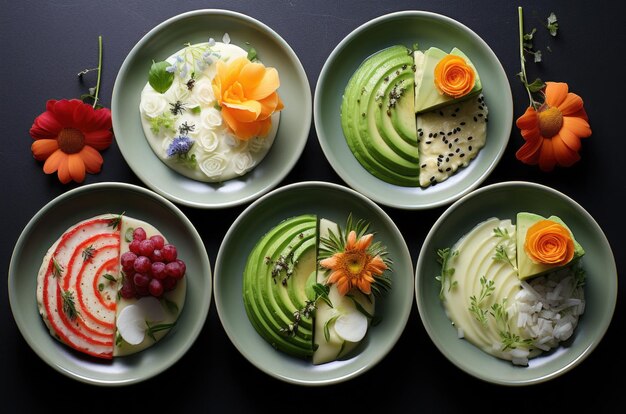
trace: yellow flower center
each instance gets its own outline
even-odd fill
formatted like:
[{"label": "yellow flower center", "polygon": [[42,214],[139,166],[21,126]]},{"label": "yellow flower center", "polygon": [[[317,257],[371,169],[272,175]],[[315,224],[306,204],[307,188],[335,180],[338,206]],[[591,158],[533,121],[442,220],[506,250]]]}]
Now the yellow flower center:
[{"label": "yellow flower center", "polygon": [[350,253],[347,253],[344,260],[344,267],[353,277],[356,276],[356,277],[360,276],[364,269],[366,264],[367,255],[362,252],[354,252]]},{"label": "yellow flower center", "polygon": [[59,147],[64,153],[68,154],[72,154],[81,151],[84,146],[84,137],[83,133],[79,130],[74,128],[63,128],[60,132],[57,138]]},{"label": "yellow flower center", "polygon": [[563,116],[561,112],[558,108],[554,107],[549,107],[548,109],[542,110],[538,113],[539,123],[539,127],[541,134],[544,138],[551,138],[557,134],[561,130],[563,123]]}]

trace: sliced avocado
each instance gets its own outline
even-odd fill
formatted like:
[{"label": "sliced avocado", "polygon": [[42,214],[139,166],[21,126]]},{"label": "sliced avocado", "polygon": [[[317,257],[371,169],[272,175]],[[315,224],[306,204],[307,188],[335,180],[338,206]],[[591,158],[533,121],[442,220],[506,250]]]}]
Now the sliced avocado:
[{"label": "sliced avocado", "polygon": [[380,51],[365,60],[350,78],[343,95],[341,109],[341,124],[347,144],[361,165],[373,175],[389,183],[404,186],[419,186],[418,180],[419,170],[415,116],[412,107],[414,89],[412,72],[413,62],[411,53],[406,47],[397,45]]},{"label": "sliced avocado", "polygon": [[441,59],[448,55],[442,50],[435,47],[431,47],[424,52],[418,51],[414,51],[415,71],[415,98],[414,109],[415,113],[421,113],[439,108],[446,105],[466,99],[479,93],[482,91],[482,84],[477,70],[469,58],[459,49],[455,47],[451,50],[450,54],[463,57],[476,74],[474,87],[469,93],[460,98],[456,98],[440,93],[435,84],[435,68]]},{"label": "sliced avocado", "polygon": [[316,215],[302,215],[285,220],[274,227],[258,241],[247,259],[243,275],[243,299],[246,312],[251,323],[258,333],[274,347],[291,355],[304,358],[310,357],[313,352],[312,320],[308,317],[301,317],[297,330],[289,334],[288,329],[294,321],[294,312],[301,310],[307,299],[305,289],[307,279],[316,267],[317,219]]},{"label": "sliced avocado", "polygon": [[526,212],[521,212],[517,214],[516,222],[517,230],[517,256],[518,276],[520,280],[524,280],[533,277],[539,276],[549,272],[557,270],[570,265],[583,256],[585,252],[582,246],[577,242],[568,226],[557,216],[550,216],[547,219],[560,224],[568,230],[574,242],[575,250],[573,258],[570,262],[563,266],[557,266],[539,263],[534,262],[527,254],[524,247],[527,232],[530,227],[539,221],[547,218],[537,214]]}]

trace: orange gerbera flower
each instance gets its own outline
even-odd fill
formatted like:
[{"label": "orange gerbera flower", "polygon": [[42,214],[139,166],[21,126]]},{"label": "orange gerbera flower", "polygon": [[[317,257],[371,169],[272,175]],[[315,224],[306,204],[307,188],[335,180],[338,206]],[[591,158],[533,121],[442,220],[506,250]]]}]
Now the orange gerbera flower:
[{"label": "orange gerbera flower", "polygon": [[46,107],[46,111],[36,118],[30,130],[31,137],[35,140],[30,147],[35,159],[45,162],[42,168],[47,175],[58,171],[58,179],[65,184],[73,180],[80,183],[84,180],[86,172],[91,173],[98,173],[101,169],[103,159],[99,151],[107,148],[111,144],[113,135],[111,130],[112,126],[110,110],[105,108],[95,109],[91,105],[76,99],[70,100],[48,100]]},{"label": "orange gerbera flower", "polygon": [[282,110],[284,106],[276,90],[280,85],[278,73],[275,68],[266,68],[262,63],[253,63],[245,57],[240,57],[228,63],[218,60],[217,65],[217,73],[212,83],[214,94],[218,103],[221,107],[221,113],[228,126],[239,139],[246,140],[257,136],[262,137],[267,135],[271,127],[271,116],[274,112]]},{"label": "orange gerbera flower", "polygon": [[557,164],[561,166],[571,166],[580,159],[579,151],[581,147],[580,138],[585,138],[591,136],[591,130],[581,97],[573,93],[569,93],[567,83],[546,82],[545,93],[545,101],[537,110],[531,105],[522,116],[517,119],[516,124],[526,142],[516,153],[517,159],[529,165],[539,164],[540,169],[544,171],[551,171]]},{"label": "orange gerbera flower", "polygon": [[348,235],[346,245],[344,251],[335,253],[330,257],[320,261],[321,266],[332,270],[327,282],[328,284],[336,283],[340,294],[345,296],[354,286],[366,294],[371,294],[371,284],[375,281],[374,276],[380,275],[388,268],[380,256],[373,256],[369,254],[368,249],[373,239],[373,234],[367,234],[358,239],[355,231],[351,231]]}]

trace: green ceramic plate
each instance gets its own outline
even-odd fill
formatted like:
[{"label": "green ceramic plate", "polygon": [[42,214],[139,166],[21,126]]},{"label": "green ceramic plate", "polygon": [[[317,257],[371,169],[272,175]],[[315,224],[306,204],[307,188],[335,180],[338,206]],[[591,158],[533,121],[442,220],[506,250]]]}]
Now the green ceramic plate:
[{"label": "green ceramic plate", "polygon": [[[415,290],[418,309],[423,323],[432,340],[442,353],[454,364],[469,374],[486,381],[506,385],[527,385],[552,379],[570,370],[582,361],[595,349],[607,330],[613,315],[617,296],[617,272],[614,258],[609,244],[602,230],[590,215],[582,207],[569,197],[551,188],[527,182],[505,182],[484,187],[461,198],[448,208],[436,222],[426,238],[417,261]],[[522,211],[530,211],[544,216],[557,215],[565,221],[586,251],[582,261],[586,274],[585,292],[586,306],[573,337],[562,346],[548,353],[531,360],[528,367],[515,366],[511,363],[491,356],[464,340],[457,338],[457,331],[451,324],[438,297],[440,285],[435,276],[440,273],[440,266],[435,259],[437,249],[451,246],[462,236],[478,223],[491,217],[515,221],[516,213]]]},{"label": "green ceramic plate", "polygon": [[[407,246],[398,228],[385,212],[373,202],[353,190],[339,185],[320,182],[302,182],[275,189],[249,206],[232,225],[224,239],[218,253],[214,275],[215,304],[224,329],[237,349],[254,365],[271,376],[290,383],[314,386],[341,382],[362,374],[379,362],[393,347],[403,331],[408,319],[413,301],[413,266]],[[242,298],[242,279],[247,255],[261,237],[275,225],[286,218],[305,213],[313,213],[343,224],[351,212],[355,218],[368,220],[380,241],[387,246],[393,261],[392,288],[377,304],[377,313],[382,319],[381,323],[368,331],[367,339],[361,344],[355,354],[347,359],[315,366],[309,361],[291,357],[276,350],[257,333],[247,317]]]},{"label": "green ceramic plate", "polygon": [[[336,172],[348,185],[377,202],[389,206],[404,209],[425,209],[447,204],[478,187],[494,168],[501,157],[508,142],[512,125],[513,107],[510,87],[506,74],[497,57],[490,48],[478,35],[462,24],[445,16],[422,11],[403,11],[385,15],[365,23],[346,36],[332,52],[323,67],[317,83],[314,100],[314,122],[320,144],[325,155]],[[447,50],[457,46],[471,57],[483,81],[483,90],[489,109],[489,119],[486,145],[468,167],[460,170],[448,180],[426,189],[396,186],[378,179],[364,169],[350,151],[343,134],[340,121],[340,111],[343,92],[352,74],[367,57],[378,51],[393,45],[401,44],[411,48],[416,42],[421,50],[434,46]]]},{"label": "green ceramic plate", "polygon": [[[82,382],[105,386],[117,386],[140,382],[162,372],[179,360],[192,345],[202,329],[208,313],[212,290],[212,280],[210,263],[202,240],[192,224],[176,206],[161,196],[141,187],[120,183],[99,183],[83,186],[60,195],[42,208],[30,221],[21,233],[14,249],[9,268],[8,283],[10,304],[17,325],[26,341],[40,358],[62,374]],[[37,274],[46,251],[65,230],[77,222],[99,214],[122,212],[127,215],[153,224],[175,245],[187,264],[187,294],[184,307],[176,326],[158,343],[147,350],[136,354],[107,361],[89,357],[70,348],[52,337],[39,314],[36,299]]]},{"label": "green ceramic plate", "polygon": [[[312,113],[311,92],[306,74],[297,56],[288,44],[274,31],[262,23],[248,16],[231,11],[210,9],[187,12],[168,19],[151,30],[133,47],[121,67],[114,85],[112,99],[112,118],[116,141],[122,154],[132,170],[150,188],[176,203],[198,208],[219,208],[228,207],[251,201],[273,188],[288,174],[303,152],[311,126]],[[181,49],[185,43],[205,42],[210,37],[221,40],[226,31],[230,36],[231,42],[245,48],[248,41],[257,50],[259,58],[268,66],[275,67],[279,73],[281,85],[278,91],[285,105],[285,109],[281,113],[278,133],[271,149],[259,165],[246,175],[220,184],[211,184],[193,180],[177,173],[162,162],[153,152],[143,133],[139,110],[140,94],[147,81],[148,71],[153,60],[163,60]]]}]

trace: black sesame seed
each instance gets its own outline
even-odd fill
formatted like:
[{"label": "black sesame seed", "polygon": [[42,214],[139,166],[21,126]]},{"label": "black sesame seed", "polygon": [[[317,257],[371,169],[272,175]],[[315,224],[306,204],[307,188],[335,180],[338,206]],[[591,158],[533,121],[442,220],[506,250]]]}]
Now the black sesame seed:
[{"label": "black sesame seed", "polygon": [[470,151],[472,151],[472,146],[469,146],[468,149]]},{"label": "black sesame seed", "polygon": [[448,148],[451,149],[452,147],[452,143],[450,143],[449,145],[448,143]]},{"label": "black sesame seed", "polygon": [[447,167],[449,168],[446,168],[446,172],[447,172],[451,171],[451,167]]},{"label": "black sesame seed", "polygon": [[479,112],[478,117],[483,117],[483,115],[484,114],[480,113]]},{"label": "black sesame seed", "polygon": [[463,154],[462,152],[459,156],[460,158],[461,156],[461,158],[465,156],[464,152]]},{"label": "black sesame seed", "polygon": [[471,141],[473,138],[473,136],[470,136],[466,139],[469,141]]},{"label": "black sesame seed", "polygon": [[442,131],[438,132],[442,135],[445,135],[444,131]]},{"label": "black sesame seed", "polygon": [[452,133],[453,132],[448,132],[447,134],[449,137]]},{"label": "black sesame seed", "polygon": [[418,132],[422,132],[422,128],[418,128],[417,130]]},{"label": "black sesame seed", "polygon": [[419,132],[419,135],[420,137],[423,136],[423,132]]},{"label": "black sesame seed", "polygon": [[458,153],[460,152],[460,148],[457,148],[455,152]]},{"label": "black sesame seed", "polygon": [[427,145],[431,144],[431,141],[425,141],[426,146]]},{"label": "black sesame seed", "polygon": [[421,165],[421,168],[426,168],[427,164],[426,165],[425,163]]},{"label": "black sesame seed", "polygon": [[443,173],[443,170],[440,168],[437,170],[441,173]]},{"label": "black sesame seed", "polygon": [[433,134],[431,133],[429,133],[428,137],[431,138],[433,137]]},{"label": "black sesame seed", "polygon": [[467,124],[463,121],[464,122],[462,122],[459,124],[463,126]]},{"label": "black sesame seed", "polygon": [[452,153],[449,153],[448,156],[450,157],[452,157],[456,154]]},{"label": "black sesame seed", "polygon": [[439,111],[440,116],[444,116],[443,112],[441,111]]},{"label": "black sesame seed", "polygon": [[460,140],[459,139],[458,137],[454,139],[455,144],[456,143]]},{"label": "black sesame seed", "polygon": [[480,105],[477,107],[481,110],[483,110],[483,106],[481,105]]},{"label": "black sesame seed", "polygon": [[474,122],[477,122],[478,120],[476,116],[473,117]]},{"label": "black sesame seed", "polygon": [[456,117],[456,113],[452,113],[451,115],[452,117]]},{"label": "black sesame seed", "polygon": [[449,162],[449,158],[446,158],[445,162]]}]

